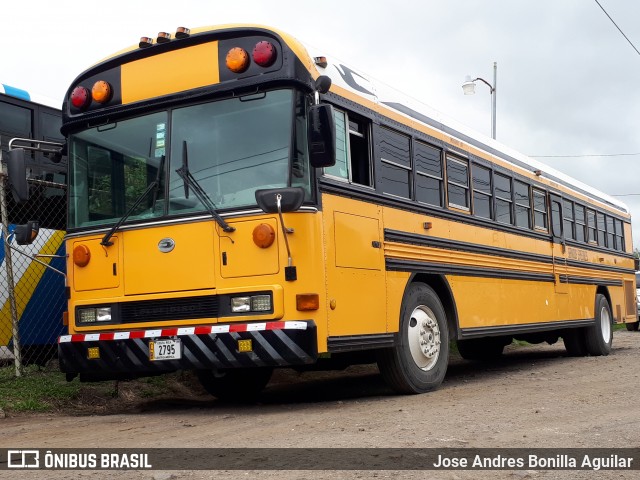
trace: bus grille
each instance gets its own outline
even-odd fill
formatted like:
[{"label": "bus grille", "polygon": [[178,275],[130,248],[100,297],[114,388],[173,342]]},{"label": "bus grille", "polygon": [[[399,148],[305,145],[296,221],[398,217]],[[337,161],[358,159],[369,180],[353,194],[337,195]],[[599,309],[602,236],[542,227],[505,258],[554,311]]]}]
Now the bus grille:
[{"label": "bus grille", "polygon": [[180,320],[218,317],[219,312],[217,296],[201,296],[194,297],[159,300],[127,302],[120,304],[121,323],[127,323],[144,322],[170,320]]}]

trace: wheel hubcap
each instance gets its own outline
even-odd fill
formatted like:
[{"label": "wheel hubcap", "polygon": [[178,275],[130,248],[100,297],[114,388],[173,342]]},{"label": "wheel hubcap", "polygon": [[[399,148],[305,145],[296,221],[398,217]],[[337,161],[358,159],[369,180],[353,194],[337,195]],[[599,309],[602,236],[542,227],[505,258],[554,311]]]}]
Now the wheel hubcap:
[{"label": "wheel hubcap", "polygon": [[609,314],[609,310],[605,307],[602,307],[600,316],[601,320],[601,330],[604,342],[609,343],[611,336],[611,318]]},{"label": "wheel hubcap", "polygon": [[418,306],[413,311],[411,315],[411,320],[408,324],[408,338],[411,355],[414,361],[419,368],[426,371],[432,369],[437,362],[439,356],[441,343],[440,330],[436,317],[428,307],[424,306]]}]

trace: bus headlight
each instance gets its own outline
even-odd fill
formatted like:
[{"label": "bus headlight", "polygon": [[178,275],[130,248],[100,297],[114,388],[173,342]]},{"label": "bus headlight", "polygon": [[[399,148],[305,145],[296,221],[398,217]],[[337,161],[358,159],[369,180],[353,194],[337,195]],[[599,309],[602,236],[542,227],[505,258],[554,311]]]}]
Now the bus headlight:
[{"label": "bus headlight", "polygon": [[112,320],[111,307],[89,307],[85,308],[78,308],[76,311],[76,324],[84,324],[100,322],[107,322]]},{"label": "bus headlight", "polygon": [[267,312],[272,310],[272,306],[271,295],[266,294],[264,295],[259,295],[236,297],[231,297],[231,310],[233,313],[252,312]]}]

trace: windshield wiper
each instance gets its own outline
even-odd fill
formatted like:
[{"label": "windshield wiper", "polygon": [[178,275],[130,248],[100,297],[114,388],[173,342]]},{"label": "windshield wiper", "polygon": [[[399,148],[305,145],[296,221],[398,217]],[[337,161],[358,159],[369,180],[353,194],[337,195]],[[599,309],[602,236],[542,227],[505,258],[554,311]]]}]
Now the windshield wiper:
[{"label": "windshield wiper", "polygon": [[181,168],[177,169],[176,172],[182,179],[184,183],[185,195],[188,199],[189,186],[197,198],[225,232],[234,232],[236,228],[231,226],[217,213],[215,205],[206,192],[200,185],[190,172],[188,166],[188,155],[187,142],[183,140],[182,164]]},{"label": "windshield wiper", "polygon": [[160,162],[155,180],[149,184],[147,188],[143,191],[133,204],[119,220],[105,235],[99,243],[104,246],[110,246],[114,244],[109,240],[114,234],[147,196],[152,191],[154,191],[153,203],[154,207],[157,199],[157,190],[160,184],[160,179],[164,164],[165,156],[163,155],[160,160]]}]

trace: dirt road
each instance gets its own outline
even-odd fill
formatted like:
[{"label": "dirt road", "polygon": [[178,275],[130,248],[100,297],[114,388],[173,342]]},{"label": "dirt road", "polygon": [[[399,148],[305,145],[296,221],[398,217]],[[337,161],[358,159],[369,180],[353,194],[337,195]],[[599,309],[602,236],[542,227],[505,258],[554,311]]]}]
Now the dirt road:
[{"label": "dirt road", "polygon": [[[640,447],[640,332],[616,331],[614,338],[614,350],[609,357],[569,358],[561,343],[551,346],[508,347],[502,360],[490,364],[472,363],[453,357],[444,383],[438,391],[418,396],[396,396],[385,386],[375,367],[356,367],[343,372],[297,374],[289,370],[276,374],[257,404],[249,405],[224,404],[205,396],[181,398],[137,406],[136,411],[104,416],[46,416],[0,419],[0,448],[124,447],[389,447],[422,448],[473,447]],[[254,472],[233,471],[59,472],[0,473],[7,478],[76,478],[139,479],[268,478],[302,479],[325,478],[463,479],[490,478],[515,479],[639,478],[640,472],[611,471],[607,472],[526,470],[481,472],[463,471],[274,471]]]}]

